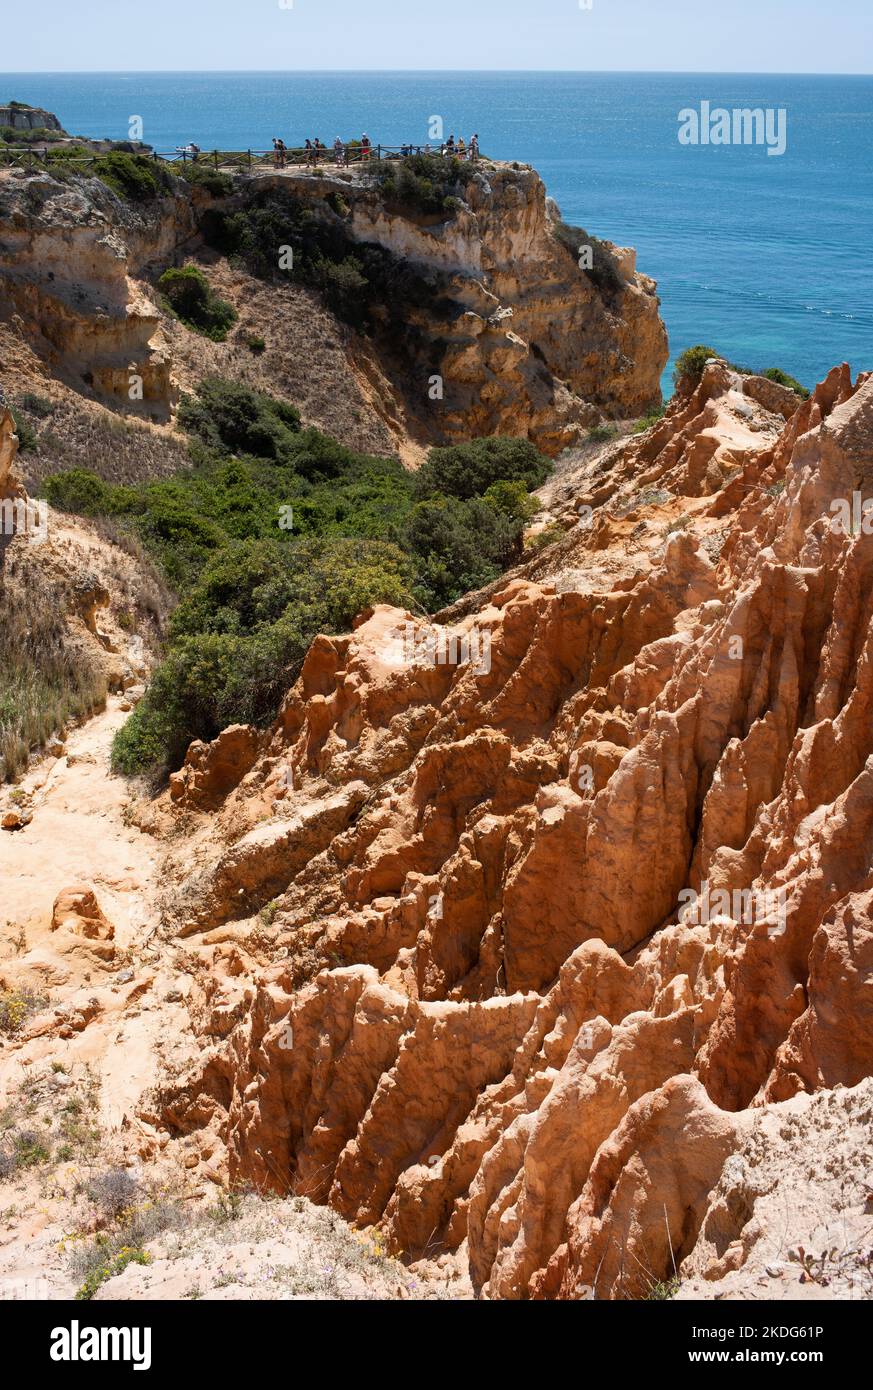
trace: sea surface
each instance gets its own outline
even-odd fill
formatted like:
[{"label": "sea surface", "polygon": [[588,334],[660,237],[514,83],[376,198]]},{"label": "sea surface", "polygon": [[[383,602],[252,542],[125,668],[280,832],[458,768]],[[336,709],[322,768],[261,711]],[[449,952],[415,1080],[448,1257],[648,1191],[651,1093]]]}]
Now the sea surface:
[{"label": "sea surface", "polygon": [[[637,247],[639,268],[657,279],[673,358],[689,345],[703,342],[745,367],[779,366],[810,387],[834,364],[847,359],[854,371],[873,368],[873,77],[604,73],[278,73],[0,74],[0,101],[15,99],[51,109],[71,133],[127,139],[131,116],[143,118],[143,138],[162,152],[193,139],[201,148],[267,149],[274,134],[295,145],[316,134],[324,143],[368,133],[375,144],[427,143],[431,116],[441,116],[446,134],[479,134],[483,154],[534,164],[567,220],[622,245]],[[768,155],[765,145],[680,145],[678,112],[704,102],[723,108],[760,107],[786,111],[787,147],[783,155]]]}]

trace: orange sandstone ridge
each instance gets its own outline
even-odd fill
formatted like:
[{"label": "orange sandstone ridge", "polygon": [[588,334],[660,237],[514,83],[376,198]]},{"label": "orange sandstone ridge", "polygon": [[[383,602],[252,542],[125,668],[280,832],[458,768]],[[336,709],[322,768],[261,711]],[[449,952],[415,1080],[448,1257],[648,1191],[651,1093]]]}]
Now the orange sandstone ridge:
[{"label": "orange sandstone ridge", "polygon": [[[808,401],[712,361],[694,392],[676,397],[662,422],[548,485],[550,508],[573,524],[558,545],[448,615],[430,639],[420,618],[384,606],[362,616],[353,634],[317,639],[272,731],[232,727],[210,745],[195,744],[147,825],[171,831],[160,928],[167,943],[184,940],[193,980],[188,1009],[198,1050],[183,1076],[161,1078],[135,1119],[141,1154],[178,1145],[214,1180],[305,1194],[360,1225],[378,1224],[392,1252],[450,1254],[488,1298],[641,1298],[678,1270],[682,1295],[792,1296],[870,1296],[865,1174],[869,1172],[873,1045],[871,838],[873,834],[873,540],[865,527],[834,526],[835,502],[873,495],[873,377],[835,368]],[[791,1261],[794,1244],[824,1242],[839,1227],[839,1257],[822,1283]]]}]

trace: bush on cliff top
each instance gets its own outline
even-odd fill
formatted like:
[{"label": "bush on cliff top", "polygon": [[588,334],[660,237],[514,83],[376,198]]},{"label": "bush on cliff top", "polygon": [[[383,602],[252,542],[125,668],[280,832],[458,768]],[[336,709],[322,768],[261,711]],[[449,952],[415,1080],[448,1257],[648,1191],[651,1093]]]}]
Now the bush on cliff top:
[{"label": "bush on cliff top", "polygon": [[458,159],[434,155],[416,154],[397,160],[384,160],[371,165],[371,173],[379,185],[386,200],[403,209],[427,216],[453,212],[459,204],[459,198],[471,173],[470,167]]},{"label": "bush on cliff top", "polygon": [[303,429],[294,406],[238,384],[211,377],[179,407],[179,424],[188,432],[191,466],[169,479],[127,486],[108,483],[82,469],[48,478],[44,491],[58,509],[116,518],[159,561],[169,581],[184,597],[173,618],[169,651],[146,694],[115,741],[115,766],[125,773],[178,765],[191,738],[213,738],[228,722],[271,720],[316,633],[347,631],[357,613],[379,601],[433,610],[494,579],[521,555],[523,529],[536,507],[527,490],[543,480],[550,466],[527,441],[497,438],[432,451],[418,476],[409,474],[396,459],[357,454],[315,429]]},{"label": "bush on cliff top", "polygon": [[111,151],[97,160],[93,167],[94,174],[122,198],[135,202],[146,202],[161,196],[171,188],[171,177],[160,164],[142,155],[135,155],[120,151]]},{"label": "bush on cliff top", "polygon": [[[676,360],[674,371],[674,383],[676,387],[689,391],[694,389],[702,376],[707,360],[721,357],[717,350],[706,345],[698,344],[685,349]],[[779,368],[773,367],[762,370],[740,366],[723,358],[731,369],[742,375],[760,375],[791,390],[801,399],[807,399],[810,393],[802,384]]]}]

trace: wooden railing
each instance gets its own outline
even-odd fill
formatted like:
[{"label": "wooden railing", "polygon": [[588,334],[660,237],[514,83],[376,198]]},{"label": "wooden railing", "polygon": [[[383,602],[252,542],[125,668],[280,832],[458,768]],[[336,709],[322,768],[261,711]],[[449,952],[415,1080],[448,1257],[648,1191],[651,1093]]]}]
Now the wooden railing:
[{"label": "wooden railing", "polygon": [[[195,163],[223,171],[239,169],[254,172],[260,170],[293,166],[316,168],[321,166],[344,167],[413,155],[429,154],[434,156],[457,157],[457,150],[444,151],[439,147],[407,144],[396,146],[377,144],[364,149],[357,143],[345,144],[340,162],[333,147],[322,147],[316,152],[300,147],[290,147],[279,154],[273,150],[222,151],[218,150],[193,152],[186,148],[178,148],[171,151],[148,150],[141,153],[159,163]],[[17,148],[0,144],[0,167],[20,167],[32,172],[36,168],[50,169],[54,165],[90,167],[105,156],[96,154],[82,155],[65,155],[63,146],[51,144],[41,149],[31,147]]]}]

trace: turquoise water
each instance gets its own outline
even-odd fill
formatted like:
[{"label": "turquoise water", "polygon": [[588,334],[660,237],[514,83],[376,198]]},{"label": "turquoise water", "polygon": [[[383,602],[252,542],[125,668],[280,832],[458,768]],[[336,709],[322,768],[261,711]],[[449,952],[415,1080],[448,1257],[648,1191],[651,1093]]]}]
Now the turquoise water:
[{"label": "turquoise water", "polygon": [[[705,342],[741,364],[760,368],[776,364],[810,386],[835,363],[847,359],[854,371],[873,368],[873,77],[579,73],[170,73],[162,74],[0,74],[0,100],[19,99],[54,110],[68,130],[84,135],[126,138],[131,115],[143,117],[143,139],[163,150],[192,139],[205,148],[266,148],[277,133],[290,144],[316,134],[326,142],[367,132],[376,143],[427,142],[429,116],[442,115],[447,133],[479,134],[483,153],[535,164],[567,220],[618,243],[637,246],[639,268],[657,279],[673,357],[692,343]],[[786,108],[789,135],[784,156],[768,156],[763,146],[683,146],[677,141],[678,112],[703,100],[714,106]]]}]

